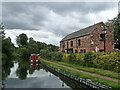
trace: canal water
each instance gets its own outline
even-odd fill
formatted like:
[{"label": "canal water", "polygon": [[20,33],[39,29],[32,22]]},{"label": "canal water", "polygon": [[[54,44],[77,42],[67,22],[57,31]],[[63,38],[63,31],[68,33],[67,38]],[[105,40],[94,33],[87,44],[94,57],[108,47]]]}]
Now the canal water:
[{"label": "canal water", "polygon": [[3,67],[3,69],[4,69],[6,70],[2,72],[7,72],[5,73],[7,74],[3,73],[4,78],[3,76],[4,81],[3,79],[3,84],[4,88],[68,88],[72,90],[74,90],[76,88],[82,88],[80,89],[90,88],[86,86],[77,82],[66,77],[62,75],[57,74],[47,70],[47,68],[46,68],[40,64],[39,64],[37,69],[33,70],[30,64],[30,62],[14,62],[10,65],[9,69],[7,69]]}]

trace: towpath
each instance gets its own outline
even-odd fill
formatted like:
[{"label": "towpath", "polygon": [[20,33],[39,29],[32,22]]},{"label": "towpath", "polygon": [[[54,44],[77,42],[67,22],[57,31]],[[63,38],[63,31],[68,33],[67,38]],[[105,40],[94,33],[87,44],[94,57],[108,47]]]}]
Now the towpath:
[{"label": "towpath", "polygon": [[115,79],[108,77],[96,74],[91,73],[84,71],[83,71],[73,68],[63,65],[53,62],[40,58],[42,60],[46,62],[60,66],[68,69],[71,70],[84,73],[85,74],[98,77],[103,79],[110,80],[114,82],[120,83],[120,80]]}]

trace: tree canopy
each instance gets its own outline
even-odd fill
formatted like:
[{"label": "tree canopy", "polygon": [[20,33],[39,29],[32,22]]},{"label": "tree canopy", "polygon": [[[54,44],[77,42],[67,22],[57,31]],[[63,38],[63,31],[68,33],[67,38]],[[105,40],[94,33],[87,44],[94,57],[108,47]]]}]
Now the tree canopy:
[{"label": "tree canopy", "polygon": [[17,37],[16,42],[19,47],[21,47],[25,45],[25,47],[28,43],[27,42],[28,38],[26,34],[23,33],[18,36]]}]

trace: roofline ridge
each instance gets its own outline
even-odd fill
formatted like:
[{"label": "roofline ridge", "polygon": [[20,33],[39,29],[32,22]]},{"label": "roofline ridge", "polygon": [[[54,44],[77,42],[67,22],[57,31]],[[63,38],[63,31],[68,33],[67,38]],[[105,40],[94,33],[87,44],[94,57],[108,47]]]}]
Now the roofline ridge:
[{"label": "roofline ridge", "polygon": [[97,23],[84,28],[71,33],[65,36],[61,41],[65,40],[63,39],[66,38],[68,36],[78,32],[82,30],[84,30],[93,26],[98,25],[101,23],[103,23],[103,21]]}]

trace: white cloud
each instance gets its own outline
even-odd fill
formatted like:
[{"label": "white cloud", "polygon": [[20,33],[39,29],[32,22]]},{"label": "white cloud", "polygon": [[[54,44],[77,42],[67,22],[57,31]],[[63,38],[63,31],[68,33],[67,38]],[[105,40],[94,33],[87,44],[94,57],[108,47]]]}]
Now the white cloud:
[{"label": "white cloud", "polygon": [[34,40],[47,43],[48,44],[53,44],[59,46],[59,42],[63,37],[56,36],[55,34],[51,32],[47,32],[43,30],[23,30],[17,29],[14,29],[10,30],[6,30],[5,29],[6,37],[10,37],[12,40],[12,41],[15,45],[16,46],[17,46],[16,41],[16,36],[18,36],[18,35],[23,33],[27,34],[28,38],[33,37]]}]

